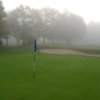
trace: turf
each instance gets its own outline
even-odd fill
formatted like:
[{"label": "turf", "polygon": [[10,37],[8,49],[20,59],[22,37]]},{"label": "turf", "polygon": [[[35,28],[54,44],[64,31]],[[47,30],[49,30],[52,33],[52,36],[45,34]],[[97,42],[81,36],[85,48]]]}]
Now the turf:
[{"label": "turf", "polygon": [[92,57],[71,56],[59,55],[51,55],[41,54],[37,54],[36,60],[36,75],[35,79],[32,78],[33,60],[33,55],[30,53],[21,53],[17,52],[19,53],[4,53],[0,54],[0,100],[100,100],[100,58]]}]

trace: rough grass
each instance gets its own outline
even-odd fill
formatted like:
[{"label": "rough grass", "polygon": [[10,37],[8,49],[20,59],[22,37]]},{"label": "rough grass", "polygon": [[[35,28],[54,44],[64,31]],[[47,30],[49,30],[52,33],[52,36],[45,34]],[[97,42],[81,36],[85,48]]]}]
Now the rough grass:
[{"label": "rough grass", "polygon": [[8,53],[8,52],[0,54],[0,100],[100,100],[100,58],[92,57],[73,56],[55,55],[37,54],[36,63],[36,77],[34,80],[32,77],[33,61],[33,57],[32,53],[21,52],[21,53],[17,52],[12,53]]}]

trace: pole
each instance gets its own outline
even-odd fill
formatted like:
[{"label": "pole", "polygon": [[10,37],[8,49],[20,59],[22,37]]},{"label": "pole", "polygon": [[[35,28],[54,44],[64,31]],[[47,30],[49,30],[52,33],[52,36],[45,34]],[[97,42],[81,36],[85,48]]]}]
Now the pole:
[{"label": "pole", "polygon": [[36,53],[34,51],[34,60],[33,71],[33,78],[35,78],[36,66]]},{"label": "pole", "polygon": [[34,59],[33,72],[33,78],[35,78],[36,74],[35,76],[36,72],[36,54],[37,48],[36,39],[34,39]]}]

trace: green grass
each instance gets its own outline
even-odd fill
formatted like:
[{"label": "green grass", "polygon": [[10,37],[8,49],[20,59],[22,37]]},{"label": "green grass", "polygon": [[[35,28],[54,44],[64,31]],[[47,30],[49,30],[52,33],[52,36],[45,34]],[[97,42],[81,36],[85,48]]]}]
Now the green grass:
[{"label": "green grass", "polygon": [[15,52],[17,53],[4,53],[0,54],[0,100],[100,100],[100,58],[92,57],[71,56],[55,55],[38,54],[37,56],[36,67],[36,77],[34,80],[32,77],[33,60],[33,56],[31,53],[27,53],[23,52],[24,53]]}]

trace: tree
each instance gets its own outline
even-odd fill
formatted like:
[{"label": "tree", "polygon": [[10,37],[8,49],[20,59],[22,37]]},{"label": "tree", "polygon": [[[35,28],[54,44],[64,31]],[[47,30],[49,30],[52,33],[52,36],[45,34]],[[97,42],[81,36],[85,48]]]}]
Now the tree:
[{"label": "tree", "polygon": [[61,14],[57,22],[56,26],[56,30],[54,31],[58,32],[58,36],[57,34],[58,39],[66,41],[66,46],[72,46],[75,42],[75,41],[80,39],[85,35],[86,31],[86,25],[84,21],[81,17],[74,14],[66,13],[62,13],[64,14]]},{"label": "tree", "polygon": [[97,45],[100,46],[100,22],[90,22],[87,26],[87,33],[83,41],[84,43],[91,44],[97,46]]},{"label": "tree", "polygon": [[2,39],[4,36],[5,38],[7,34],[6,27],[6,23],[5,19],[6,17],[6,13],[4,12],[4,8],[1,0],[0,3],[0,47],[3,46],[1,38]]},{"label": "tree", "polygon": [[21,6],[10,12],[8,14],[8,19],[7,17],[9,24],[9,28],[11,31],[12,35],[19,39],[22,39],[23,41],[23,45],[25,45],[29,43],[32,43],[33,38],[33,34],[31,33],[38,32],[38,37],[42,37],[44,40],[45,42],[45,39],[52,42],[53,45],[55,42],[56,41],[66,41],[67,46],[68,45],[72,45],[77,40],[82,38],[86,31],[86,25],[81,17],[74,14],[69,13],[67,12],[61,13],[58,11],[54,9],[50,8],[44,8],[40,10],[34,9],[32,9],[28,7]]},{"label": "tree", "polygon": [[27,6],[25,6],[25,7],[21,5],[22,6],[20,6],[14,10],[8,13],[8,15],[7,19],[9,24],[9,28],[12,35],[19,41],[19,39],[23,40],[23,45],[26,45],[33,42],[33,33],[37,31],[38,31],[38,27],[40,27],[40,22],[41,24],[40,20],[40,16],[38,10],[36,10],[32,9]]},{"label": "tree", "polygon": [[41,16],[43,24],[41,29],[41,32],[44,32],[44,35],[42,34],[44,38],[46,37],[47,39],[52,41],[52,44],[54,44],[54,41],[66,41],[66,45],[69,46],[70,44],[70,46],[74,44],[76,40],[78,40],[82,38],[86,32],[86,25],[84,21],[80,16],[70,13],[67,12],[67,11],[63,13],[61,13],[54,9],[50,8],[45,8],[41,10]]},{"label": "tree", "polygon": [[23,41],[23,45],[26,45],[28,41],[27,40],[30,36],[32,30],[31,29],[31,25],[30,12],[30,8],[29,7],[25,7],[21,5],[22,6],[20,6],[14,10],[8,13],[8,17],[7,18],[9,25],[9,27],[11,35],[13,35],[16,39],[18,42],[21,38]]},{"label": "tree", "polygon": [[[80,16],[73,14],[69,14],[68,19],[68,23],[67,21],[68,25],[68,29],[67,27],[68,31],[67,32],[71,33],[67,35],[69,36],[67,36],[68,38],[67,37],[68,42],[67,40],[68,43],[73,45],[75,41],[79,40],[83,38],[86,32],[87,28],[87,27],[84,21]],[[65,29],[66,29],[66,28],[65,27]]]},{"label": "tree", "polygon": [[[56,10],[52,8],[45,8],[41,9],[41,13],[40,11],[41,15],[42,23],[42,27],[40,28],[42,33],[42,37],[44,38],[44,41],[46,37],[47,39],[53,41],[55,37],[56,32],[54,28],[55,28],[55,25],[57,20],[59,16],[59,12]],[[45,44],[45,41],[44,42]]]}]

